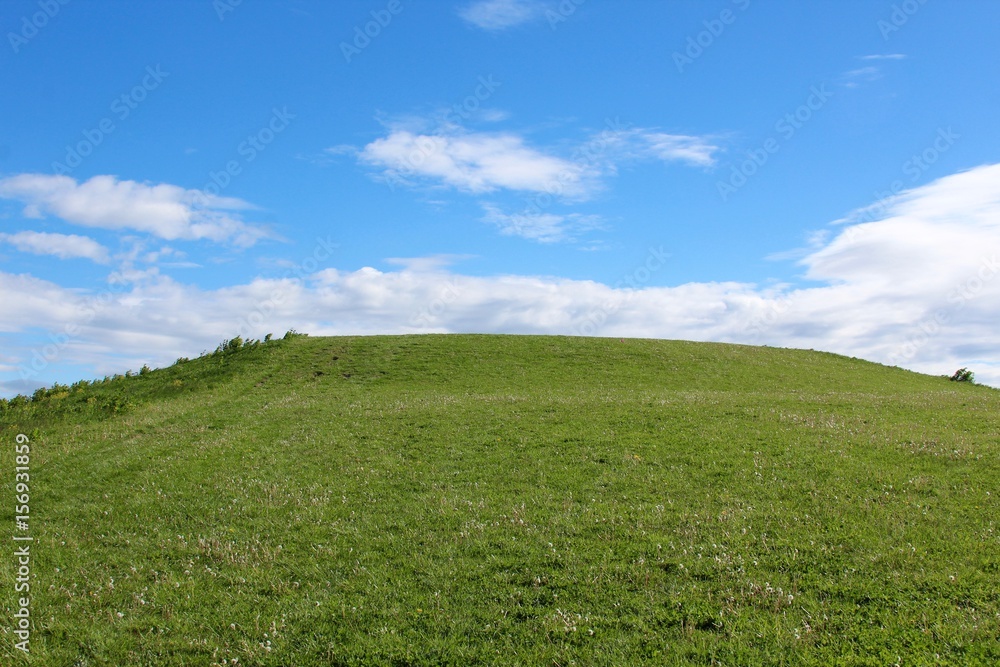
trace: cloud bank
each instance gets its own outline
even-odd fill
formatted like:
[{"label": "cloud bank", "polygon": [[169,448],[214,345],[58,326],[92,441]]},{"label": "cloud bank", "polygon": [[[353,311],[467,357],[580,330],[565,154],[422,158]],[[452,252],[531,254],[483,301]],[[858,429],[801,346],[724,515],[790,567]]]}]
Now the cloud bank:
[{"label": "cloud bank", "polygon": [[134,230],[169,240],[193,240],[204,239],[216,242],[229,242],[239,246],[250,246],[268,235],[263,229],[244,223],[234,211],[252,207],[238,199],[215,196],[169,184],[148,184],[119,179],[110,175],[99,175],[81,183],[66,175],[22,174],[0,180],[0,198],[18,200],[25,204],[24,215],[30,219],[52,215],[72,224],[110,230]]},{"label": "cloud bank", "polygon": [[[876,221],[835,226],[836,232],[799,261],[806,277],[821,285],[767,287],[726,281],[651,287],[656,270],[669,260],[665,249],[653,248],[614,285],[544,276],[505,275],[478,278],[453,272],[441,258],[394,260],[399,270],[318,268],[280,279],[262,279],[213,291],[182,284],[165,277],[88,294],[29,276],[0,273],[0,291],[7,301],[0,319],[0,336],[38,328],[50,331],[49,340],[30,346],[5,344],[5,362],[8,394],[20,382],[45,383],[55,363],[75,363],[101,373],[169,363],[178,356],[192,356],[238,333],[255,337],[292,328],[316,335],[437,332],[488,332],[620,336],[739,342],[827,350],[935,374],[947,374],[964,365],[974,369],[979,380],[1000,386],[1000,278],[1000,165],[988,165],[947,177],[899,195]],[[541,235],[558,228],[559,221],[537,221]]]}]

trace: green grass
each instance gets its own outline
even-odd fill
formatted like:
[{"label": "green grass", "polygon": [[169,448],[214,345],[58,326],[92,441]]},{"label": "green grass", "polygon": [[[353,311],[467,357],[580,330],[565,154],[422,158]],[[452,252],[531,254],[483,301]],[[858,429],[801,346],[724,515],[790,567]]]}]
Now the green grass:
[{"label": "green grass", "polygon": [[[19,432],[31,437],[31,663],[39,665],[894,665],[1000,665],[1000,459],[1000,392],[825,353],[670,341],[511,336],[432,335],[394,337],[292,338],[195,359],[143,375],[39,393],[38,399],[0,411],[2,524],[14,527],[14,439]],[[0,556],[2,664],[26,663],[12,636],[16,559]]]}]

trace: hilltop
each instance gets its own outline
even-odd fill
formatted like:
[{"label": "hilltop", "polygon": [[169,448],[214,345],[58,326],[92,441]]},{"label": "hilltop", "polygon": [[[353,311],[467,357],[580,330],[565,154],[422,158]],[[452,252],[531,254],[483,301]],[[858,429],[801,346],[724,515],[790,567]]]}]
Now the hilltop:
[{"label": "hilltop", "polygon": [[[32,399],[0,403],[4,470],[13,471],[15,435],[28,436],[31,455],[31,652],[37,665],[179,665],[694,664],[771,665],[997,664],[1000,660],[1000,538],[996,527],[1000,440],[1000,391],[821,352],[673,341],[533,336],[445,335],[314,338],[292,334],[281,340],[228,342],[211,354],[133,375],[40,390]],[[15,562],[9,556],[0,570],[6,608],[0,659],[14,662]],[[13,472],[3,478],[4,498],[16,496]],[[0,519],[14,526],[13,504],[5,501]]]}]

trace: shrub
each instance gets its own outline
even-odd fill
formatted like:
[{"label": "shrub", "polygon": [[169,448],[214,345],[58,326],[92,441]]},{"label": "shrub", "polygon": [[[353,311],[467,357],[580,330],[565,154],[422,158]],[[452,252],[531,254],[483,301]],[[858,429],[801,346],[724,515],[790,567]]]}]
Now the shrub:
[{"label": "shrub", "polygon": [[239,336],[234,337],[236,338],[223,340],[217,347],[212,354],[212,356],[216,356],[238,351],[244,347],[244,340]]},{"label": "shrub", "polygon": [[116,414],[129,410],[135,406],[134,402],[127,396],[123,394],[119,394],[113,396],[107,397],[104,401],[103,405],[104,409]]},{"label": "shrub", "polygon": [[966,368],[961,368],[954,373],[950,378],[951,381],[963,382],[967,382],[974,383],[974,373]]},{"label": "shrub", "polygon": [[151,372],[151,370],[148,364],[144,364],[140,370],[140,375],[145,375]]}]

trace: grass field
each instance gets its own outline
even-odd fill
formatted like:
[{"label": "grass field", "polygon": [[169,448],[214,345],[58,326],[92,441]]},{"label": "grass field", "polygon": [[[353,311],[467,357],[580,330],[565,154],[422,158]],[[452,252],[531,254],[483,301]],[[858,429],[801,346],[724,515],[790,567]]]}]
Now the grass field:
[{"label": "grass field", "polygon": [[[52,389],[0,407],[3,472],[0,519],[12,535],[30,533],[30,663],[37,665],[855,665],[1000,665],[1000,391],[818,352],[665,341],[516,336],[429,335],[423,336],[319,338],[298,336],[225,351],[128,377]],[[9,539],[0,567],[3,610],[0,664],[28,664],[15,635],[17,543]],[[19,432],[30,440],[30,529],[15,530],[15,440]]]}]

